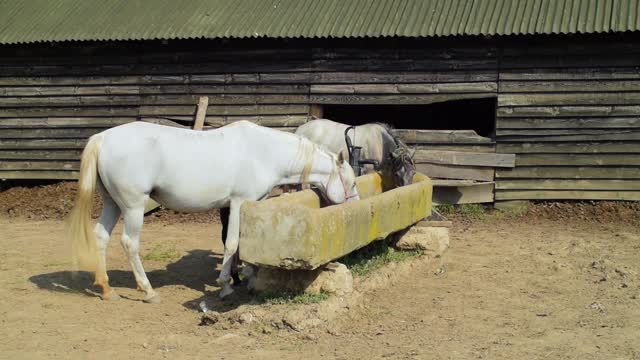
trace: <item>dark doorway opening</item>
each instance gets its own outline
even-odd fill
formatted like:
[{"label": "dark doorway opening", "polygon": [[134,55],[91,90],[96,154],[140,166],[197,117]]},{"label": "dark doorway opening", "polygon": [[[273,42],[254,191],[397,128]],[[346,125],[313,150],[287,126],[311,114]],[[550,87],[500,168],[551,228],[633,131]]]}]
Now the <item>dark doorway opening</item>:
[{"label": "dark doorway opening", "polygon": [[486,98],[482,99],[469,99],[422,105],[322,105],[324,118],[351,125],[359,125],[374,122],[383,122],[391,125],[395,128],[402,129],[456,130],[475,130],[478,135],[493,138],[495,133],[495,123],[497,102],[495,98]]}]

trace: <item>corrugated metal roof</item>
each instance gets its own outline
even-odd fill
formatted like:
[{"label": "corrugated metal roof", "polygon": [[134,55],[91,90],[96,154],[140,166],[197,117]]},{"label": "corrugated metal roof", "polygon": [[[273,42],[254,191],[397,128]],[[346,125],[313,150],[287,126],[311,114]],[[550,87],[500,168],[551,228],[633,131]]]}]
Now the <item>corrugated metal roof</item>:
[{"label": "corrugated metal roof", "polygon": [[640,29],[639,0],[187,0],[2,0],[0,4],[0,43],[8,44],[47,41],[94,40],[117,40],[268,37],[272,38],[357,37],[420,37],[462,35],[491,35],[589,33],[635,31]]}]

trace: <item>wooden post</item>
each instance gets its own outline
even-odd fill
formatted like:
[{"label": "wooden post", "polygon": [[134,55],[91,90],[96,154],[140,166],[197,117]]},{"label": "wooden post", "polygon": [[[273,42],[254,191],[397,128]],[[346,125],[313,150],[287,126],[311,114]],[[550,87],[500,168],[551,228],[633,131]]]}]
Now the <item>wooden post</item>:
[{"label": "wooden post", "polygon": [[196,115],[194,121],[193,129],[196,130],[201,130],[203,129],[204,121],[206,117],[207,109],[209,100],[208,97],[204,96],[205,97],[200,97],[199,101]]},{"label": "wooden post", "polygon": [[[208,97],[200,97],[199,101],[196,115],[194,121],[193,130],[203,130],[204,122],[206,115],[208,104]],[[158,208],[160,205],[152,199],[149,199],[146,203],[144,212],[147,213]]]},{"label": "wooden post", "polygon": [[309,114],[312,119],[321,119],[323,116],[323,109],[322,105],[316,104],[311,104]]}]

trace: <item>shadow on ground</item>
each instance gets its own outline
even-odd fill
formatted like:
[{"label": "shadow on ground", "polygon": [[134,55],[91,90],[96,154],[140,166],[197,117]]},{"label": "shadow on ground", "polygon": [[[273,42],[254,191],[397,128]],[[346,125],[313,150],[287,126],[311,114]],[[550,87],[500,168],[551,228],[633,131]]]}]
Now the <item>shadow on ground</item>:
[{"label": "shadow on ground", "polygon": [[[176,262],[168,264],[165,269],[148,271],[147,276],[153,287],[158,290],[165,286],[176,285],[182,285],[205,294],[196,299],[187,302],[183,304],[187,308],[201,311],[200,304],[205,299],[208,309],[222,312],[231,310],[242,304],[252,301],[253,297],[248,292],[244,286],[235,286],[236,292],[223,301],[218,298],[216,281],[218,274],[217,267],[222,263],[222,257],[207,250],[198,249],[190,251]],[[94,273],[83,271],[59,271],[32,276],[29,280],[42,289],[55,292],[81,294],[88,296],[99,297],[99,291],[93,285]],[[136,288],[136,283],[132,270],[113,270],[108,272],[110,283],[112,287]]]}]

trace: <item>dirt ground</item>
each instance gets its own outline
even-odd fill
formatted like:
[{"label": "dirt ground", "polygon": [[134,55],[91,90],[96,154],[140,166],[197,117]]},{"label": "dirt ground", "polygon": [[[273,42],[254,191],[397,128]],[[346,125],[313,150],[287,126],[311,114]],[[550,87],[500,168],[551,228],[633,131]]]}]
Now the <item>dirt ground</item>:
[{"label": "dirt ground", "polygon": [[[205,288],[214,290],[221,249],[219,225],[185,221],[148,221],[143,232],[141,253],[164,255],[144,261],[150,280],[162,297],[161,305],[144,304],[119,244],[120,225],[110,245],[108,265],[112,284],[123,298],[115,302],[105,302],[85,291],[91,278],[82,272],[73,279],[61,220],[27,219],[4,213],[0,216],[0,340],[0,358],[171,358],[272,359],[329,358],[346,359],[377,358],[404,359],[539,359],[640,359],[640,230],[632,214],[620,221],[595,222],[588,216],[565,216],[568,210],[537,208],[539,217],[525,216],[516,218],[493,216],[473,221],[454,220],[449,252],[444,259],[446,272],[434,272],[428,261],[420,261],[408,271],[396,275],[390,285],[365,293],[360,303],[339,319],[306,332],[253,325],[224,327],[198,326],[202,314],[195,305],[202,299]],[[595,210],[573,211],[587,214]],[[207,293],[205,300],[216,294]]]}]

